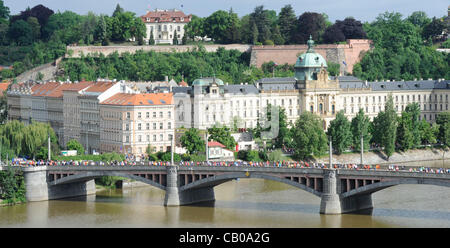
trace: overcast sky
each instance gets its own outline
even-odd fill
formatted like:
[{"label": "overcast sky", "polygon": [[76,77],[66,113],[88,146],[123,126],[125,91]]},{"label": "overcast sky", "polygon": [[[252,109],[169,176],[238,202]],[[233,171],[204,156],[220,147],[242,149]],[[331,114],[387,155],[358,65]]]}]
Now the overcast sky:
[{"label": "overcast sky", "polygon": [[6,6],[10,8],[11,14],[17,14],[29,7],[33,7],[39,4],[41,4],[57,12],[58,10],[62,12],[69,10],[81,14],[85,14],[91,11],[97,14],[106,14],[111,15],[118,3],[125,10],[134,12],[139,16],[145,14],[148,9],[163,8],[163,9],[176,8],[183,10],[187,14],[193,14],[198,16],[205,17],[218,10],[229,10],[231,6],[234,11],[241,17],[252,12],[256,6],[263,5],[265,9],[275,10],[278,14],[280,9],[290,3],[294,9],[297,16],[307,11],[311,12],[326,13],[329,17],[330,21],[342,20],[346,17],[351,16],[362,21],[373,21],[379,14],[387,11],[392,12],[399,12],[405,17],[418,10],[423,11],[430,17],[442,17],[447,15],[447,9],[450,3],[449,0],[318,0],[235,0],[3,0]]}]

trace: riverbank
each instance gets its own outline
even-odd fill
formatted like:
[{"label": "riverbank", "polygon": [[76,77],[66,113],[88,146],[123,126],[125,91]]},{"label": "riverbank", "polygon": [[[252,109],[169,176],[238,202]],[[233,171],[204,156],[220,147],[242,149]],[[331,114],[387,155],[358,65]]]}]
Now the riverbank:
[{"label": "riverbank", "polygon": [[[438,166],[441,165],[439,162],[450,160],[450,150],[439,149],[431,148],[426,148],[422,149],[417,149],[409,150],[405,152],[395,152],[387,161],[387,158],[383,152],[374,151],[368,152],[363,153],[363,164],[370,164],[374,165],[377,164],[383,165],[384,164],[398,164],[409,163],[432,162]],[[360,153],[349,153],[339,155],[333,154],[333,163],[348,164],[360,164]],[[316,162],[323,163],[329,163],[329,155],[316,159]],[[421,166],[427,166],[425,163]]]}]

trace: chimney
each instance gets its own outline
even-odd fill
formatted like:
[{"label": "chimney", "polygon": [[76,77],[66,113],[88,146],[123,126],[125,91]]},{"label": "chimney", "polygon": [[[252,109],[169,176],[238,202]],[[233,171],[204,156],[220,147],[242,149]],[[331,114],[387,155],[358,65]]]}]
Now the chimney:
[{"label": "chimney", "polygon": [[169,76],[165,76],[165,82],[169,82],[168,77]]}]

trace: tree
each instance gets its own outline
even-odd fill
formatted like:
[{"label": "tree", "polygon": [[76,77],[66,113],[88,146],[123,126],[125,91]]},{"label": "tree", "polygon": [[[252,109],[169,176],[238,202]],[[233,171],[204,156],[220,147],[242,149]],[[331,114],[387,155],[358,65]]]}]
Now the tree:
[{"label": "tree", "polygon": [[177,34],[178,36],[176,29],[174,32],[173,43],[173,45],[178,45],[178,39]]},{"label": "tree", "polygon": [[270,13],[268,10],[264,10],[264,6],[260,5],[262,6],[259,6],[255,7],[254,11],[250,15],[250,21],[253,22],[256,27],[256,30],[253,26],[253,32],[256,32],[257,29],[257,42],[261,42],[262,43],[267,40],[269,40],[271,36],[271,32],[270,28],[272,24],[270,18]]},{"label": "tree", "polygon": [[350,122],[348,120],[345,116],[343,111],[339,111],[337,114],[335,119],[331,121],[328,129],[327,136],[331,137],[332,145],[333,149],[335,150],[337,154],[342,154],[352,143],[352,135]]},{"label": "tree", "polygon": [[279,30],[283,39],[287,45],[292,43],[292,38],[294,30],[296,25],[296,21],[297,19],[294,11],[291,5],[290,4],[285,6],[281,9],[281,10],[279,14],[278,21]]},{"label": "tree", "polygon": [[437,138],[442,145],[446,146],[450,146],[450,112],[440,112],[436,117],[436,122],[439,126],[439,130]]},{"label": "tree", "polygon": [[9,27],[8,35],[10,39],[15,41],[19,45],[29,45],[32,43],[33,39],[33,31],[31,26],[26,22],[22,20],[19,20],[11,24],[10,29]]},{"label": "tree", "polygon": [[311,35],[313,39],[318,43],[322,42],[321,41],[322,34],[325,30],[326,26],[325,19],[322,14],[311,12],[305,12],[299,17],[296,23],[296,27],[294,33],[293,42],[297,44],[306,44],[307,40],[308,40],[310,35]]},{"label": "tree", "polygon": [[106,19],[107,17],[103,15],[101,15],[97,24],[95,34],[95,40],[99,41],[103,46],[105,46],[109,45],[109,39],[107,21]]},{"label": "tree", "polygon": [[425,120],[423,120],[419,122],[419,128],[421,143],[426,144],[434,144],[437,142],[436,137],[439,132],[439,130],[438,125],[433,125],[433,126]]},{"label": "tree", "polygon": [[304,159],[309,158],[312,156],[320,156],[324,154],[327,150],[327,138],[325,133],[322,127],[322,120],[317,116],[307,111],[302,113],[296,122],[292,132],[293,138],[293,146],[295,150],[294,156],[298,159]]},{"label": "tree", "polygon": [[410,130],[413,137],[413,143],[412,148],[414,148],[418,147],[421,143],[421,135],[419,125],[420,127],[420,122],[419,118],[421,113],[420,106],[417,102],[415,102],[407,105],[405,109],[405,112],[409,113],[409,115],[411,119],[411,130]]},{"label": "tree", "polygon": [[115,9],[112,15],[112,17],[116,17],[121,14],[124,13],[124,9],[118,4],[117,4]]},{"label": "tree", "polygon": [[187,35],[190,39],[194,40],[195,37],[203,37],[205,34],[204,27],[205,19],[197,16],[196,15],[192,15],[191,21],[187,24],[185,26],[185,35]]},{"label": "tree", "polygon": [[67,149],[70,150],[76,150],[78,155],[83,155],[85,151],[83,146],[75,139],[71,139],[66,145]]},{"label": "tree", "polygon": [[8,7],[4,5],[4,1],[2,0],[0,0],[0,19],[2,19],[6,21],[9,17],[10,13],[9,7]]},{"label": "tree", "polygon": [[369,131],[370,121],[369,117],[365,115],[364,110],[360,107],[359,111],[356,116],[352,119],[351,124],[351,129],[353,140],[353,145],[355,150],[360,151],[361,151],[361,134],[363,138],[363,146],[364,151],[367,151],[370,147],[370,143],[372,136],[370,132]]},{"label": "tree", "polygon": [[345,36],[340,27],[336,25],[332,25],[325,30],[323,34],[323,42],[326,43],[336,43],[340,42],[345,41]]},{"label": "tree", "polygon": [[406,20],[415,25],[423,29],[424,26],[431,22],[431,21],[430,17],[429,19],[426,13],[422,11],[415,11],[409,16],[408,16]]},{"label": "tree", "polygon": [[29,17],[27,20],[27,22],[31,28],[32,30],[32,40],[34,41],[40,39],[41,35],[41,27],[37,19],[38,18],[33,17]]},{"label": "tree", "polygon": [[379,144],[384,147],[384,151],[388,159],[394,153],[395,149],[395,144],[397,133],[397,115],[394,109],[392,95],[389,95],[385,106],[385,110],[378,113],[378,114],[374,119],[374,130],[373,137],[375,138],[375,142]]},{"label": "tree", "polygon": [[183,136],[181,136],[180,140],[182,147],[186,148],[187,149],[189,154],[192,154],[200,152],[205,152],[205,141],[200,137],[199,132],[198,130],[194,128],[190,128],[189,130],[185,132]]},{"label": "tree", "polygon": [[401,150],[406,151],[414,147],[414,137],[412,133],[412,122],[411,117],[412,119],[411,113],[404,111],[400,117],[398,119],[398,124],[397,131],[396,142],[400,147]]},{"label": "tree", "polygon": [[235,139],[231,136],[231,132],[229,128],[225,127],[221,127],[213,126],[212,128],[208,128],[208,141],[212,141],[213,140],[218,142],[226,146],[228,148],[226,149],[234,150],[235,148],[236,143]]},{"label": "tree", "polygon": [[152,31],[150,34],[149,45],[155,45],[155,41],[154,36]]},{"label": "tree", "polygon": [[422,37],[425,39],[432,38],[430,39],[434,39],[436,36],[441,35],[443,30],[444,30],[445,26],[444,22],[439,18],[437,18],[433,17],[432,21],[424,26],[422,33]]}]

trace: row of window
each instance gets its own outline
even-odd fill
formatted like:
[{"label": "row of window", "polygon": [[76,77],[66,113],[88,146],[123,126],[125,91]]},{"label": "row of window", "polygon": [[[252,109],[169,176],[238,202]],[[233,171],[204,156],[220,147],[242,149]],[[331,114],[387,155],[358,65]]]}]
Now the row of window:
[{"label": "row of window", "polygon": [[[168,139],[166,140],[165,141],[165,136],[164,134],[160,134],[159,137],[159,139],[156,138],[159,136],[155,135],[145,135],[147,136],[141,135],[137,135],[137,140],[134,142],[150,142],[152,141],[154,142],[161,141],[159,142],[168,141],[170,142],[172,140],[173,136],[172,134],[168,134],[166,138]],[[125,142],[128,143],[130,142],[130,136],[125,136]]]},{"label": "row of window", "polygon": [[[396,103],[400,101],[403,102],[406,100],[408,103],[411,99],[414,103],[416,100],[416,95],[395,95],[394,99]],[[344,97],[344,104],[347,104],[347,98],[349,98],[350,102],[350,103],[354,103],[357,99],[358,103],[360,103],[364,100],[367,104],[368,102],[370,97],[368,96],[364,96],[362,97]],[[434,101],[437,102],[439,97],[439,101],[442,102],[444,98],[444,94],[439,94],[438,98],[438,94],[434,94]],[[421,98],[421,95],[417,95],[417,101],[421,102],[421,99],[423,99],[423,101],[427,101],[427,95],[423,95],[423,97]],[[372,103],[376,103],[376,96],[372,96]],[[432,101],[433,99],[432,95],[429,95],[428,100],[428,101]],[[445,94],[445,102],[448,102],[448,94]],[[378,102],[381,103],[382,96],[378,96]],[[387,96],[384,96],[384,102],[388,101],[387,100]]]}]

